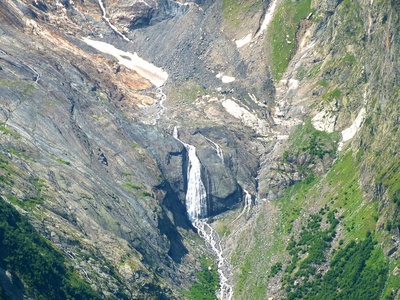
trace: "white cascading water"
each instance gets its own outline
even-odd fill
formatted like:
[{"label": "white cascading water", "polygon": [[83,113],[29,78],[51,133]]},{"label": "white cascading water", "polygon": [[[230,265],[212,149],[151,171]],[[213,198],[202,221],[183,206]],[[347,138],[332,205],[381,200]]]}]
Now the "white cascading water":
[{"label": "white cascading water", "polygon": [[180,140],[178,134],[178,130],[174,126],[173,137],[184,145],[188,153],[189,161],[187,176],[187,186],[186,199],[185,199],[187,211],[190,220],[193,222],[198,219],[205,218],[207,215],[207,197],[206,190],[203,183],[201,179],[201,164],[196,154],[196,149],[194,146],[187,144]]},{"label": "white cascading water", "polygon": [[232,287],[229,283],[230,266],[223,256],[223,252],[219,235],[206,221],[205,217],[207,216],[207,204],[206,200],[207,196],[205,187],[201,179],[201,164],[196,154],[196,148],[193,146],[186,143],[179,139],[177,127],[174,126],[173,137],[184,145],[187,150],[189,159],[189,163],[187,175],[188,184],[185,202],[186,200],[187,213],[194,227],[198,230],[199,234],[216,254],[218,259],[218,271],[220,279],[220,288],[218,292],[218,298],[221,300],[231,300],[233,295],[233,291]]},{"label": "white cascading water", "polygon": [[243,190],[245,194],[244,200],[244,204],[243,208],[241,212],[235,219],[232,223],[239,219],[247,210],[247,216],[249,213],[251,208],[252,200],[251,195],[247,190],[243,189]]},{"label": "white cascading water", "polygon": [[219,235],[205,220],[198,220],[193,221],[193,224],[198,231],[200,235],[216,254],[218,259],[217,265],[220,282],[220,287],[217,295],[220,300],[231,300],[233,295],[232,286],[228,284],[229,279],[228,279],[230,272],[230,267],[228,263],[223,256],[223,252]]},{"label": "white cascading water", "polygon": [[103,4],[102,0],[98,0],[98,2],[103,14],[102,16],[104,20],[105,20],[112,30],[120,36],[126,41],[130,42],[132,41],[128,38],[122,33],[113,25],[111,23],[108,17],[107,16],[104,4]]},{"label": "white cascading water", "polygon": [[204,138],[215,146],[216,151],[219,158],[220,158],[223,164],[224,161],[223,152],[219,145],[210,139],[204,136]]},{"label": "white cascading water", "polygon": [[156,125],[157,122],[167,109],[168,108],[164,106],[164,102],[167,98],[166,94],[164,92],[163,94],[162,86],[158,88],[157,91],[161,96],[160,102],[159,102],[161,109],[156,115],[156,117],[154,121],[153,125]]}]

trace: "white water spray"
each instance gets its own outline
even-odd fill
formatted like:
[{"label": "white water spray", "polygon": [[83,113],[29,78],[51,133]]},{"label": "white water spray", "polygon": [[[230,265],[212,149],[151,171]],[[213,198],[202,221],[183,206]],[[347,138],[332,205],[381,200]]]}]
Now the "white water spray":
[{"label": "white water spray", "polygon": [[188,177],[188,181],[186,197],[186,205],[189,218],[192,222],[193,226],[198,230],[199,234],[217,256],[218,260],[218,271],[220,279],[220,288],[218,292],[218,298],[221,300],[232,300],[233,292],[232,286],[228,282],[228,278],[230,273],[229,269],[230,269],[228,262],[224,259],[220,239],[218,233],[207,223],[205,218],[207,215],[207,204],[206,200],[207,196],[206,191],[201,179],[201,164],[196,154],[196,148],[192,145],[185,143],[181,140],[179,138],[177,127],[174,127],[173,133],[173,137],[184,145],[187,150],[189,159],[189,163],[187,175]]},{"label": "white water spray", "polygon": [[223,256],[223,252],[219,235],[205,220],[195,220],[193,224],[198,231],[200,236],[201,236],[216,254],[218,259],[218,272],[220,279],[220,287],[217,295],[220,300],[231,300],[233,295],[232,287],[228,282],[228,274],[230,274],[230,267],[228,263]]},{"label": "white water spray", "polygon": [[164,93],[163,92],[162,87],[159,87],[157,90],[158,93],[161,94],[161,99],[159,103],[161,108],[161,109],[156,115],[156,117],[154,121],[153,125],[156,125],[157,122],[167,109],[167,108],[168,107],[164,106],[164,102],[167,98],[166,94]]},{"label": "white water spray", "polygon": [[224,161],[223,152],[219,145],[210,139],[206,137],[203,135],[205,139],[214,145],[218,156],[222,161],[223,163]]},{"label": "white water spray", "polygon": [[244,206],[241,212],[235,219],[232,223],[239,219],[246,211],[248,216],[249,213],[251,208],[252,200],[251,195],[247,190],[243,189],[244,193],[245,193],[244,202]]},{"label": "white water spray", "polygon": [[187,211],[189,218],[192,222],[198,219],[205,218],[207,215],[207,207],[206,196],[207,198],[206,190],[203,183],[201,179],[201,164],[196,154],[196,149],[194,146],[187,144],[180,140],[178,134],[178,130],[174,126],[173,137],[184,145],[188,153],[189,161],[187,176],[187,182],[188,180],[187,188],[186,199],[185,199]]}]

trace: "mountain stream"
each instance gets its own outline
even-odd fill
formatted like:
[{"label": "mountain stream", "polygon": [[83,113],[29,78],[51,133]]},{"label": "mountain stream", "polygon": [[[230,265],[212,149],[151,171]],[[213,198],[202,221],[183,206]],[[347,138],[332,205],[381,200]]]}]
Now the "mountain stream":
[{"label": "mountain stream", "polygon": [[207,222],[206,215],[207,217],[207,196],[205,187],[201,179],[201,164],[196,154],[196,148],[192,145],[186,143],[179,139],[177,127],[174,126],[173,137],[184,145],[188,153],[189,163],[187,174],[188,179],[186,198],[185,200],[187,209],[188,216],[194,226],[198,231],[199,235],[204,239],[206,243],[216,255],[218,260],[218,272],[220,279],[220,288],[218,292],[218,298],[221,300],[231,300],[233,295],[233,291],[232,287],[229,283],[230,267],[228,263],[223,256],[223,252],[219,235]]}]

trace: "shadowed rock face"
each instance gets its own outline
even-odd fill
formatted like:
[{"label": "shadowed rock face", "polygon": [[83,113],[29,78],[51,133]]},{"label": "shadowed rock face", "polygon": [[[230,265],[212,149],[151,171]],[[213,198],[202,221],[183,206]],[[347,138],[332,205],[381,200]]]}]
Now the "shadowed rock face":
[{"label": "shadowed rock face", "polygon": [[[140,298],[145,295],[173,298],[180,298],[175,289],[187,289],[198,266],[192,259],[202,252],[186,239],[193,229],[187,218],[184,204],[186,185],[187,154],[185,148],[171,136],[171,124],[182,124],[182,138],[196,145],[203,168],[202,175],[208,193],[209,215],[215,215],[237,205],[242,196],[242,186],[256,192],[257,147],[261,147],[260,143],[250,142],[251,128],[242,128],[242,123],[225,112],[219,101],[204,103],[212,113],[205,118],[198,119],[197,114],[202,110],[191,111],[191,100],[180,95],[170,97],[168,91],[180,90],[179,81],[182,77],[206,78],[207,90],[224,96],[215,90],[220,84],[204,62],[197,64],[202,71],[198,73],[195,64],[208,48],[197,42],[202,52],[191,53],[189,40],[197,33],[195,29],[208,18],[196,4],[185,5],[170,1],[146,4],[140,1],[132,7],[124,1],[104,1],[111,22],[135,42],[126,43],[112,31],[101,18],[101,11],[97,1],[32,1],[3,1],[0,5],[0,118],[2,128],[0,154],[13,171],[2,169],[13,181],[2,183],[2,197],[14,195],[14,204],[27,212],[36,228],[58,247],[73,252],[93,282],[93,287],[102,291],[104,298]],[[119,49],[132,52],[137,51],[152,62],[173,74],[165,89],[167,93],[166,112],[154,126],[160,95],[148,80],[129,68],[119,64],[112,56],[90,47],[81,39],[86,36],[112,44]],[[169,32],[181,27],[183,36],[168,54],[169,44],[161,51],[154,49],[162,46],[160,27],[166,26]],[[189,28],[182,25],[188,12],[191,17],[196,16]],[[145,44],[146,36],[151,33],[157,31],[152,45]],[[221,146],[225,158],[220,160],[214,144],[210,140]],[[176,56],[183,43],[187,45],[184,56]],[[32,207],[27,208],[22,201],[36,198]],[[234,68],[244,75],[245,67],[239,63]],[[180,33],[168,33],[167,38],[172,38]],[[136,17],[130,18],[129,10],[134,10]],[[144,31],[138,32],[130,30],[142,27]],[[187,67],[181,64],[189,57]],[[225,41],[225,36],[218,43]]]},{"label": "shadowed rock face", "polygon": [[171,19],[183,15],[188,9],[189,5],[185,5],[185,2],[178,2],[167,0],[160,1],[145,1],[133,3],[133,4],[127,1],[104,1],[107,12],[111,17],[111,22],[118,25],[118,26],[127,28],[129,31],[145,27],[154,25],[168,19]]},{"label": "shadowed rock face", "polygon": [[[81,263],[97,286],[103,286],[106,299],[118,297],[112,292],[117,287],[123,295],[134,294],[135,298],[149,291],[140,291],[139,287],[147,284],[158,286],[157,272],[168,281],[162,294],[172,295],[169,286],[187,285],[189,273],[184,266],[179,276],[172,276],[172,271],[188,251],[176,226],[186,230],[190,225],[185,218],[185,209],[180,200],[183,193],[182,163],[184,154],[183,147],[162,130],[154,126],[142,125],[134,120],[140,116],[139,104],[154,102],[154,93],[150,93],[151,84],[136,73],[103,56],[90,54],[65,38],[62,20],[58,27],[50,26],[56,16],[47,13],[58,8],[42,3],[32,4],[2,2],[0,28],[1,33],[0,66],[0,117],[4,131],[1,137],[1,152],[5,160],[17,172],[9,173],[13,182],[2,185],[2,196],[14,194],[23,209],[23,199],[33,197],[39,198],[33,210],[41,213],[40,222],[34,222],[37,228],[47,237],[57,244],[76,253],[83,251],[94,257],[102,258],[109,264],[110,272],[100,270],[101,260],[83,259]],[[33,178],[38,178],[45,186],[38,197],[38,187],[31,185]],[[69,5],[62,5],[61,11],[74,9]],[[34,12],[35,19],[24,13],[29,10]],[[171,154],[178,159],[170,159]]]}]

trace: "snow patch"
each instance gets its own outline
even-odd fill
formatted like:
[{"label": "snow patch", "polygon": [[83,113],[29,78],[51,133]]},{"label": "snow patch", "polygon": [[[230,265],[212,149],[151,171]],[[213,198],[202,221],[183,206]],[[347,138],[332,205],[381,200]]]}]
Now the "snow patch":
[{"label": "snow patch", "polygon": [[222,102],[222,105],[227,112],[237,119],[242,120],[243,124],[249,127],[254,129],[255,131],[261,135],[267,135],[267,131],[268,125],[265,120],[261,120],[254,114],[245,108],[241,106],[231,99],[227,99]]},{"label": "snow patch", "polygon": [[234,77],[223,75],[223,73],[220,73],[216,75],[216,78],[221,79],[222,82],[225,83],[230,83],[235,81],[235,77]]},{"label": "snow patch", "polygon": [[289,89],[289,90],[296,89],[299,87],[299,81],[295,79],[289,79],[288,83]]},{"label": "snow patch", "polygon": [[145,78],[150,81],[153,85],[157,87],[161,87],[166,81],[168,77],[168,73],[162,69],[145,60],[140,57],[135,53],[126,52],[122,50],[118,49],[112,45],[105,42],[98,41],[92,40],[88,38],[83,38],[84,42],[94,48],[102,52],[110,55],[115,57],[118,61],[118,62],[126,67],[135,71],[141,76]]},{"label": "snow patch", "polygon": [[361,127],[365,118],[366,112],[365,108],[362,108],[359,113],[357,117],[354,121],[351,126],[342,131],[342,141],[343,142],[339,143],[339,152],[343,147],[343,143],[353,138],[359,130]]},{"label": "snow patch", "polygon": [[362,124],[364,120],[366,112],[365,108],[362,108],[359,113],[357,117],[351,126],[346,129],[342,131],[342,138],[343,142],[345,142],[351,139],[355,136]]},{"label": "snow patch", "polygon": [[262,23],[259,31],[255,37],[257,37],[262,33],[268,28],[268,26],[272,20],[277,6],[277,0],[274,0],[271,5],[268,9],[263,21],[263,23]]},{"label": "snow patch", "polygon": [[249,43],[250,43],[252,38],[252,34],[251,33],[249,34],[243,38],[239,40],[237,40],[235,41],[237,48],[240,48]]},{"label": "snow patch", "polygon": [[312,119],[312,124],[314,128],[320,131],[324,131],[328,133],[332,133],[333,132],[337,117],[331,113],[331,111],[324,110],[315,115]]}]

